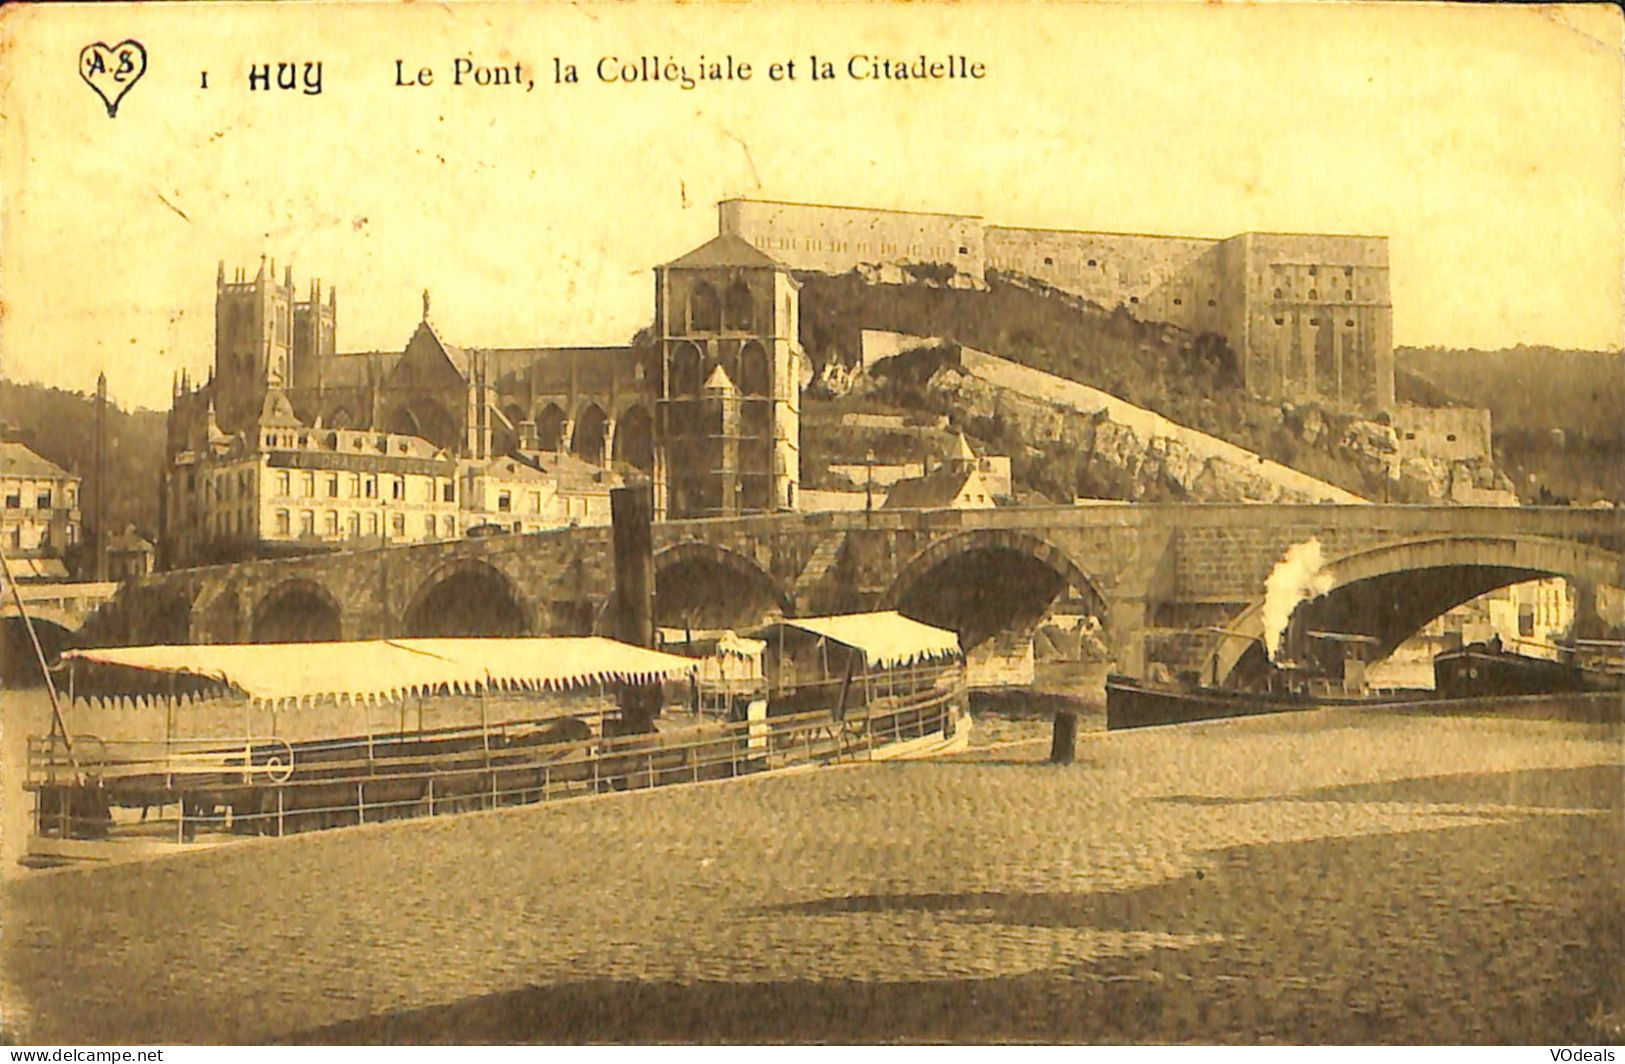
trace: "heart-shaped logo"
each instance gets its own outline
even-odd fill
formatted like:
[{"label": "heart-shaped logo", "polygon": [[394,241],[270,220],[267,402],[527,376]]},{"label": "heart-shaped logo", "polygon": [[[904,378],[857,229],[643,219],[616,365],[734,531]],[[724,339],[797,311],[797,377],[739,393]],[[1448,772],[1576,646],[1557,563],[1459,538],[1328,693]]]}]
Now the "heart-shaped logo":
[{"label": "heart-shaped logo", "polygon": [[101,41],[82,48],[79,59],[79,71],[82,78],[104,101],[109,117],[116,117],[118,104],[145,72],[147,61],[147,52],[140,42],[131,39],[110,47]]}]

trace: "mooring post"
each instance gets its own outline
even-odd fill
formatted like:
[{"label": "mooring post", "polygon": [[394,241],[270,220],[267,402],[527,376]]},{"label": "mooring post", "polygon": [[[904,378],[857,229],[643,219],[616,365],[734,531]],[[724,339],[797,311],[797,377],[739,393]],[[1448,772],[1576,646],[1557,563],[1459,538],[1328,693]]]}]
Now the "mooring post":
[{"label": "mooring post", "polygon": [[1070,764],[1074,761],[1077,729],[1077,715],[1073,710],[1061,709],[1054,714],[1054,727],[1050,757],[1051,762],[1057,764]]}]

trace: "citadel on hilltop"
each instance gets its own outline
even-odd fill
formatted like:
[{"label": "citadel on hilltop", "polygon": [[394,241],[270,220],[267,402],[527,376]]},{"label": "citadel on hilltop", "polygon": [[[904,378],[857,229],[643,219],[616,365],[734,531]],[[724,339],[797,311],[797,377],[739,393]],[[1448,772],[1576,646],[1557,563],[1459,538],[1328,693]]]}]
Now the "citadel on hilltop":
[{"label": "citadel on hilltop", "polygon": [[1315,401],[1367,413],[1390,411],[1396,406],[1387,237],[1249,232],[1223,239],[1000,227],[971,216],[731,198],[719,204],[720,231],[736,235],[795,269],[832,273],[861,269],[883,281],[930,274],[918,268],[926,264],[948,267],[946,283],[980,287],[990,271],[1016,276],[1145,320],[1167,322],[1194,333],[1222,335],[1236,353],[1245,388],[1257,396]]},{"label": "citadel on hilltop", "polygon": [[654,328],[635,346],[466,349],[443,337],[432,321],[427,291],[421,319],[400,351],[340,352],[337,291],[313,280],[301,299],[291,272],[262,261],[256,274],[217,272],[214,368],[205,384],[177,378],[169,417],[161,533],[164,566],[192,565],[287,551],[455,538],[487,529],[517,532],[608,520],[610,488],[636,476],[653,482],[657,515],[678,518],[794,510],[800,506],[801,285],[792,272],[861,273],[872,280],[981,287],[994,272],[1032,287],[1223,338],[1236,353],[1246,389],[1259,396],[1309,400],[1368,416],[1396,412],[1386,238],[1252,232],[1221,240],[997,227],[968,216],[733,199],[719,203],[719,236],[654,271]]}]

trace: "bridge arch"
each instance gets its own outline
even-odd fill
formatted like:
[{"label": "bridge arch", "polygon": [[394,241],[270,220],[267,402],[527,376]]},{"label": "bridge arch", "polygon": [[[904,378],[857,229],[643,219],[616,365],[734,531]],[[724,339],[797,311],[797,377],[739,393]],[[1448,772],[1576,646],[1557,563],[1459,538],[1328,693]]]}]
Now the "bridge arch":
[{"label": "bridge arch", "polygon": [[250,629],[250,641],[257,643],[288,643],[339,640],[343,638],[342,609],[339,602],[325,586],[313,580],[301,577],[281,581],[259,598],[252,611]]},{"label": "bridge arch", "polygon": [[[1298,606],[1291,617],[1294,628],[1360,633],[1377,638],[1377,658],[1385,657],[1430,620],[1489,591],[1535,579],[1559,576],[1579,585],[1619,585],[1625,577],[1625,555],[1589,544],[1556,538],[1461,535],[1409,539],[1345,555],[1324,564],[1317,578],[1329,591]],[[1219,682],[1236,682],[1265,668],[1263,600],[1261,596],[1240,612],[1212,642],[1202,662],[1202,677]]]},{"label": "bridge arch", "polygon": [[514,580],[496,566],[480,559],[463,559],[446,564],[434,571],[422,582],[402,617],[401,629],[404,635],[414,637],[510,637],[531,635],[534,631],[533,611]]},{"label": "bridge arch", "polygon": [[1065,551],[1037,535],[1017,530],[992,528],[964,531],[929,544],[900,568],[884,599],[889,606],[925,622],[958,631],[967,653],[1001,632],[1028,635],[1059,597],[1070,592],[1086,612],[1105,622],[1107,602],[1094,581]]},{"label": "bridge arch", "polygon": [[772,575],[752,559],[736,551],[710,543],[693,541],[670,546],[655,553],[655,621],[658,626],[681,628],[744,628],[759,623],[777,613],[783,617],[794,613],[791,597]]},{"label": "bridge arch", "polygon": [[241,600],[237,589],[233,584],[218,588],[213,593],[200,595],[192,610],[192,627],[200,642],[215,643],[237,643],[243,641],[241,618]]}]

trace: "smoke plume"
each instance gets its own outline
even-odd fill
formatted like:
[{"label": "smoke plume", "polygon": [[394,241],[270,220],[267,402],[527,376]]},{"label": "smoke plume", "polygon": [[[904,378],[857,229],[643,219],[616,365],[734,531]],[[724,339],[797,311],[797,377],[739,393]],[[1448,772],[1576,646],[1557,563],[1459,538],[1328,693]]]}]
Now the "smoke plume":
[{"label": "smoke plume", "polygon": [[1268,655],[1272,662],[1278,660],[1282,639],[1294,611],[1301,603],[1318,597],[1332,590],[1332,578],[1322,571],[1324,562],[1321,545],[1315,537],[1304,542],[1294,544],[1272,570],[1266,581],[1266,595],[1262,609],[1263,634]]}]

